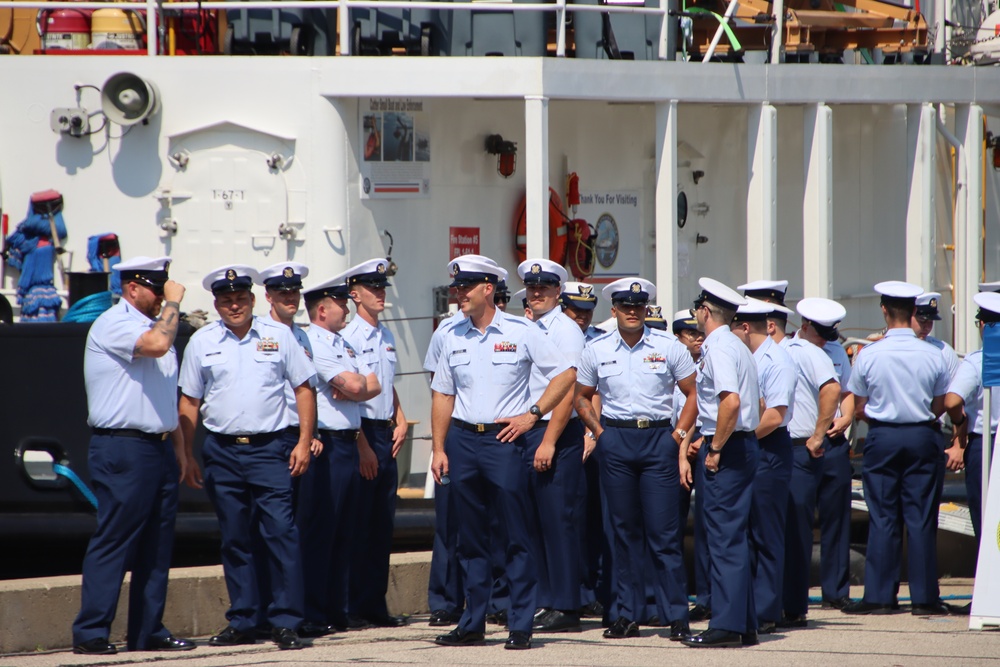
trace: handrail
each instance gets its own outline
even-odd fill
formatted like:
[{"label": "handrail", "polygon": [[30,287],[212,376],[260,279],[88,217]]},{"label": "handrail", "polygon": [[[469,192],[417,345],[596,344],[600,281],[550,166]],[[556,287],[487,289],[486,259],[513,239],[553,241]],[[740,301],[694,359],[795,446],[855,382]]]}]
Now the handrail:
[{"label": "handrail", "polygon": [[556,56],[564,57],[566,48],[566,12],[586,12],[657,15],[661,20],[660,43],[657,52],[658,59],[667,59],[668,21],[669,12],[666,0],[662,0],[657,7],[623,4],[571,4],[566,0],[555,0],[539,3],[514,2],[499,0],[481,2],[477,1],[450,2],[439,0],[283,0],[241,0],[237,2],[221,0],[197,1],[187,0],[158,4],[156,0],[94,2],[65,0],[52,2],[9,0],[0,0],[0,9],[88,10],[109,9],[142,10],[147,12],[147,51],[150,56],[158,56],[157,37],[160,19],[158,10],[165,12],[177,12],[188,10],[287,9],[338,9],[339,42],[341,55],[350,55],[351,48],[349,10],[353,8],[416,9],[458,11],[495,11],[556,12],[557,37]]}]

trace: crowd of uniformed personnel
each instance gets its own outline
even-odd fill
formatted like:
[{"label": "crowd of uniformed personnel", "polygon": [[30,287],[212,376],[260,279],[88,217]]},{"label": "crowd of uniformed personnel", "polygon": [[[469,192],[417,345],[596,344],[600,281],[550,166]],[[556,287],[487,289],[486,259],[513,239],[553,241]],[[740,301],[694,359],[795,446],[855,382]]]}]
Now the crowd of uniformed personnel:
[{"label": "crowd of uniformed personnel", "polygon": [[[483,643],[487,621],[508,626],[507,649],[530,649],[534,633],[580,632],[582,616],[601,616],[608,640],[639,636],[641,625],[669,626],[669,639],[693,648],[754,646],[759,634],[806,626],[814,517],[820,526],[822,604],[850,614],[889,614],[898,609],[902,525],[909,532],[909,581],[913,615],[955,613],[939,597],[935,541],[944,471],[964,469],[976,536],[979,531],[983,388],[980,352],[960,361],[951,346],[929,335],[941,296],[897,280],[876,284],[887,329],[850,363],[837,330],[847,311],[830,299],[804,298],[791,311],[784,303],[787,281],[758,281],[734,288],[702,277],[692,307],[665,319],[652,282],[638,277],[617,279],[600,290],[613,315],[606,332],[592,325],[598,297],[592,284],[569,282],[565,268],[547,259],[527,259],[517,267],[524,316],[508,313],[508,272],[487,256],[465,255],[447,264],[460,312],[437,327],[423,365],[431,376],[432,473],[435,483],[436,528],[428,594],[431,626],[457,626],[434,640],[445,647]],[[207,642],[212,646],[248,644],[267,636],[281,649],[302,648],[302,639],[351,628],[404,625],[385,605],[396,490],[396,457],[408,426],[393,384],[397,361],[393,334],[379,321],[392,268],[386,259],[372,259],[307,289],[302,284],[310,269],[290,261],[259,271],[244,265],[223,266],[204,277],[220,318],[192,335],[180,364],[173,348],[185,288],[168,278],[169,258],[136,258],[119,264],[123,299],[91,326],[84,366],[92,433],[89,456],[99,521],[84,561],[81,609],[72,629],[75,653],[114,654],[108,635],[124,573],[132,571],[127,647],[131,650],[190,650],[195,642],[175,637],[162,623],[179,483],[206,490],[220,520],[223,568],[230,599],[226,627]],[[851,468],[847,430],[855,419],[868,422],[862,469],[870,520],[864,598],[849,599]],[[1000,284],[993,283],[975,297],[981,328],[1000,321]],[[690,510],[694,521],[694,583],[690,587],[682,548]],[[263,285],[270,315],[253,316],[253,284]],[[199,467],[191,447],[199,418],[207,431]],[[308,331],[292,322],[302,298],[310,318]],[[802,326],[788,333],[787,317],[797,312]],[[946,410],[953,428],[947,443],[941,427]],[[707,620],[709,628],[695,635],[689,623]],[[1000,400],[993,410],[993,433],[1000,418]]]}]

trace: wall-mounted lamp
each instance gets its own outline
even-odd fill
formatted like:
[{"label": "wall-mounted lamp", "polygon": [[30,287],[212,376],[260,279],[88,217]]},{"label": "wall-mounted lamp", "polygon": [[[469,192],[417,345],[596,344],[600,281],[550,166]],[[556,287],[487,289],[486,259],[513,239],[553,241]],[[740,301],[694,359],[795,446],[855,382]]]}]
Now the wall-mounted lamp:
[{"label": "wall-mounted lamp", "polygon": [[487,153],[498,156],[497,165],[497,170],[500,175],[507,179],[514,174],[516,167],[516,155],[517,147],[515,142],[504,140],[502,136],[498,134],[493,134],[486,138],[485,146]]}]

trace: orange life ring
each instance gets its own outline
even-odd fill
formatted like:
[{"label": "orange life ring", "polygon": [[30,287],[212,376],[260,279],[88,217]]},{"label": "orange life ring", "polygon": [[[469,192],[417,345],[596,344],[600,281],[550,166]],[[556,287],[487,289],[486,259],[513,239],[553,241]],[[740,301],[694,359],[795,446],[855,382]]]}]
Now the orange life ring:
[{"label": "orange life ring", "polygon": [[[565,265],[569,238],[569,219],[563,208],[561,199],[556,191],[549,187],[549,259],[561,265]],[[520,202],[516,210],[514,218],[515,252],[519,262],[523,262],[526,258],[526,194]]]}]

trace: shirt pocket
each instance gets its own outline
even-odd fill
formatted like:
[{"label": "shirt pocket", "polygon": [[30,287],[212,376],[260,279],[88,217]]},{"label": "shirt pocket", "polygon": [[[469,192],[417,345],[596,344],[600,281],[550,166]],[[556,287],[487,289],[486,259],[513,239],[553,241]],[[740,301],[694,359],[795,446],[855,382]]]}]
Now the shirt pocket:
[{"label": "shirt pocket", "polygon": [[448,363],[451,369],[454,383],[456,387],[469,388],[472,383],[471,354],[467,352],[459,352],[451,354],[448,358]]},{"label": "shirt pocket", "polygon": [[510,385],[516,380],[519,369],[519,361],[517,352],[494,352],[491,359],[493,368],[493,378],[495,383],[501,385]]},{"label": "shirt pocket", "polygon": [[284,365],[282,363],[282,358],[278,352],[272,352],[256,351],[253,354],[254,366],[254,376],[264,385],[273,386],[278,383],[283,382]]},{"label": "shirt pocket", "polygon": [[224,352],[215,352],[202,356],[201,361],[202,375],[205,380],[206,385],[210,384],[213,386],[221,388],[226,387],[229,383],[231,371],[227,363],[228,357]]}]

